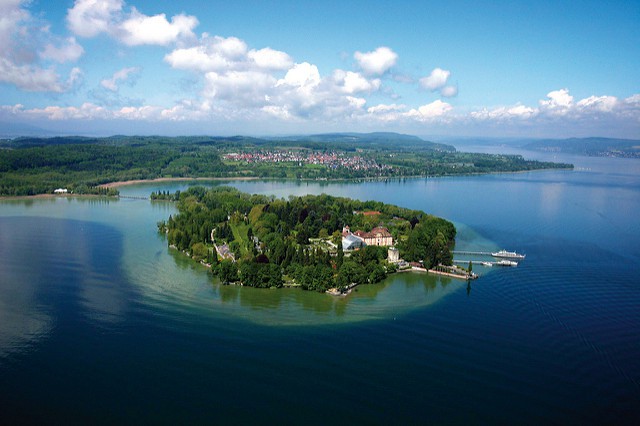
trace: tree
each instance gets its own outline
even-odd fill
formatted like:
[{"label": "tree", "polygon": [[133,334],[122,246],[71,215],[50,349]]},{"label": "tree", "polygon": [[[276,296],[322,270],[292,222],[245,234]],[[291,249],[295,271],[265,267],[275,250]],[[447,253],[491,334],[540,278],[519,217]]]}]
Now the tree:
[{"label": "tree", "polygon": [[228,284],[232,282],[236,282],[238,279],[238,268],[236,263],[230,260],[226,259],[221,261],[218,268],[218,274],[220,279],[224,284]]},{"label": "tree", "polygon": [[341,240],[338,244],[336,260],[336,265],[339,270],[344,261],[344,253],[343,248]]}]

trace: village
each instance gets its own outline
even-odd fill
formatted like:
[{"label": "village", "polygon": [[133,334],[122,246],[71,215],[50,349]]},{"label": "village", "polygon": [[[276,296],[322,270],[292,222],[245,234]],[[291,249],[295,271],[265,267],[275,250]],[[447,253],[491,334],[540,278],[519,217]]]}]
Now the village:
[{"label": "village", "polygon": [[241,162],[245,162],[249,164],[260,163],[293,163],[300,166],[305,165],[323,165],[331,169],[345,168],[358,171],[377,170],[392,170],[391,166],[378,163],[372,159],[368,159],[357,155],[349,155],[345,152],[327,151],[322,152],[302,150],[261,150],[257,151],[224,154],[223,159],[228,161]]}]

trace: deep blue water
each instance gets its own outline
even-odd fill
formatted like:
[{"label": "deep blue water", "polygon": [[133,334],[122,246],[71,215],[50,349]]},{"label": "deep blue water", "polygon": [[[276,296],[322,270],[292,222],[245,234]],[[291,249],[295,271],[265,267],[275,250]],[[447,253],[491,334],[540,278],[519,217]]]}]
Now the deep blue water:
[{"label": "deep blue water", "polygon": [[[414,274],[399,276],[338,301],[327,295],[292,290],[266,291],[217,285],[203,269],[169,250],[155,231],[155,222],[175,212],[170,204],[132,200],[106,201],[56,199],[0,202],[0,402],[2,423],[134,423],[382,423],[637,424],[640,419],[640,226],[640,163],[628,160],[570,157],[577,170],[361,183],[232,182],[242,190],[280,195],[323,192],[363,199],[376,199],[437,214],[457,222],[460,248],[504,248],[528,254],[517,268],[480,270],[482,277],[471,284]],[[184,182],[122,188],[122,194],[141,195],[160,188],[172,190],[188,186]]]}]

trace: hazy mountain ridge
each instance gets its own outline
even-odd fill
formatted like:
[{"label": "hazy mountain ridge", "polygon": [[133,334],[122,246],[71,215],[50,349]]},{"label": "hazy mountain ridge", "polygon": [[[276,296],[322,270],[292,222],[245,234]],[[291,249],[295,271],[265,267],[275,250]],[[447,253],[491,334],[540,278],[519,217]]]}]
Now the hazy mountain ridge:
[{"label": "hazy mountain ridge", "polygon": [[20,147],[73,144],[90,144],[133,145],[137,143],[160,142],[168,142],[184,145],[191,144],[204,145],[249,144],[257,146],[268,146],[300,144],[305,147],[319,149],[326,145],[327,149],[350,145],[382,150],[399,150],[414,149],[424,151],[436,151],[455,152],[455,148],[451,145],[428,141],[416,136],[389,132],[376,132],[374,133],[335,133],[308,135],[269,137],[254,137],[238,135],[234,136],[182,136],[178,137],[162,136],[133,136],[115,135],[107,137],[63,136],[46,137],[28,136],[18,137],[10,140],[0,141],[0,146],[7,147]]},{"label": "hazy mountain ridge", "polygon": [[610,138],[592,137],[587,138],[551,139],[544,139],[532,141],[525,144],[521,147],[527,149],[539,151],[568,153],[572,154],[594,156],[602,156],[640,158],[640,140]]}]

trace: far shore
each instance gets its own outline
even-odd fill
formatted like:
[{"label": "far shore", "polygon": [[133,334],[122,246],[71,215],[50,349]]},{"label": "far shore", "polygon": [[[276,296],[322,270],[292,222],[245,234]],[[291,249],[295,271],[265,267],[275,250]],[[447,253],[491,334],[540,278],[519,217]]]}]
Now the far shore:
[{"label": "far shore", "polygon": [[12,196],[8,196],[0,195],[0,200],[24,200],[41,199],[64,198],[117,198],[117,197],[98,194],[74,194],[72,193],[62,194],[44,193],[46,194],[24,195]]},{"label": "far shore", "polygon": [[183,181],[223,181],[246,180],[252,180],[261,179],[258,177],[191,177],[161,177],[163,178],[133,180],[113,182],[100,185],[97,187],[106,188],[116,188],[129,185],[148,183],[160,182]]}]

